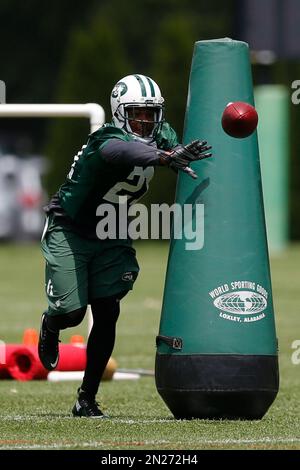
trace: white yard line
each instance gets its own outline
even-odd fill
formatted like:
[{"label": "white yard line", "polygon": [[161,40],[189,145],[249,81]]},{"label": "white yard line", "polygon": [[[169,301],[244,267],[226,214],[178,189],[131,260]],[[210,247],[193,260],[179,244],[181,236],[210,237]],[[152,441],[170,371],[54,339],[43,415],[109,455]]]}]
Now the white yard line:
[{"label": "white yard line", "polygon": [[[68,420],[74,420],[74,418],[71,414],[69,415],[58,415],[54,416],[44,414],[46,415],[7,415],[0,417],[0,424],[2,420],[3,421],[31,421],[35,420],[36,422],[46,420],[46,421],[63,420],[61,419]],[[109,421],[110,424],[154,424],[161,423],[178,424],[178,421],[171,418],[169,419],[134,419],[118,418],[112,416]]]},{"label": "white yard line", "polygon": [[[114,448],[114,442],[112,441],[108,443],[107,441],[102,442],[100,441],[84,442],[79,445],[77,442],[66,444],[59,443],[47,444],[36,444],[6,445],[2,446],[0,441],[0,449],[4,450],[21,449],[33,450],[36,449],[55,449],[84,448],[91,447],[95,448],[113,446]],[[300,438],[278,438],[266,437],[261,439],[219,439],[215,440],[207,439],[200,439],[195,442],[195,445],[212,445],[257,444],[287,444],[300,442]],[[175,442],[167,441],[152,441],[142,440],[143,447],[148,445],[154,446],[165,445],[173,445]],[[122,442],[116,442],[115,448],[125,447],[134,447],[136,441],[126,441],[122,446]],[[170,449],[165,451],[172,454],[174,452]],[[187,444],[182,442],[177,444]],[[140,444],[138,448],[142,447]],[[175,454],[176,450],[174,450]]]}]

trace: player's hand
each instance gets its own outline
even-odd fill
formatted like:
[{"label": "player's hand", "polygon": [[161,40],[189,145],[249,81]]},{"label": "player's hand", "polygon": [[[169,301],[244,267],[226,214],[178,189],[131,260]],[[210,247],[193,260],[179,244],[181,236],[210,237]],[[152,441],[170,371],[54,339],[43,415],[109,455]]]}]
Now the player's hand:
[{"label": "player's hand", "polygon": [[159,154],[161,158],[163,164],[167,165],[176,171],[179,170],[185,172],[195,179],[197,178],[196,173],[189,167],[190,163],[211,157],[212,153],[208,152],[211,148],[206,141],[195,140],[188,144],[184,146],[180,146],[170,152],[160,152]]}]

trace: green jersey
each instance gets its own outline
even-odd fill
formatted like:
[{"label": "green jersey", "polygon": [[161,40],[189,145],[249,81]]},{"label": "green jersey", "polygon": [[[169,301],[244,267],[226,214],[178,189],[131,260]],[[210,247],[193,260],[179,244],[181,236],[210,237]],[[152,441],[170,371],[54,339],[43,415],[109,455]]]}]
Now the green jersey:
[{"label": "green jersey", "polygon": [[[132,204],[147,192],[150,181],[154,173],[154,166],[159,164],[159,158],[156,153],[157,149],[169,150],[178,145],[177,135],[168,123],[164,123],[156,135],[154,145],[147,145],[138,143],[131,134],[111,124],[106,124],[98,130],[90,135],[88,141],[76,155],[65,183],[61,186],[58,192],[52,199],[47,207],[46,212],[55,212],[67,217],[77,226],[91,230],[95,230],[97,222],[96,210],[100,204],[109,203],[118,205],[120,196],[126,197],[128,205]],[[108,158],[104,158],[104,151],[107,143],[115,140],[126,142],[137,142],[134,146],[125,146],[126,152],[120,152]],[[132,149],[133,153],[140,149],[145,153],[145,164],[143,157],[130,159],[127,149]]]}]

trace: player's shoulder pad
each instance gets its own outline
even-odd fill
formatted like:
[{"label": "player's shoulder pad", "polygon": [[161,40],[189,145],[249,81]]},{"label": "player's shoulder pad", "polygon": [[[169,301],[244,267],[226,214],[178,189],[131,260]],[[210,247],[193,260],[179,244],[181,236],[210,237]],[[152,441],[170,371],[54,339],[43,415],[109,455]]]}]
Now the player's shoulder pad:
[{"label": "player's shoulder pad", "polygon": [[155,139],[159,148],[163,150],[169,150],[173,148],[179,144],[178,138],[175,130],[172,128],[168,122],[164,122],[159,131],[158,131]]},{"label": "player's shoulder pad", "polygon": [[131,140],[128,134],[123,130],[111,124],[107,123],[108,124],[105,124],[96,131],[91,134],[90,135],[90,139],[96,141],[97,141],[98,145],[100,146],[110,139],[114,139],[117,138],[122,140],[127,141]]}]

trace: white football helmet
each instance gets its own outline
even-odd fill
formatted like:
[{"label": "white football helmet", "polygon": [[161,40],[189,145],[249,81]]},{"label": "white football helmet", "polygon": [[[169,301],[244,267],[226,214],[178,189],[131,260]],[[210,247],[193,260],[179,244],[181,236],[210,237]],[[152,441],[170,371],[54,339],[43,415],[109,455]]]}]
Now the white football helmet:
[{"label": "white football helmet", "polygon": [[164,101],[159,88],[155,81],[148,77],[140,74],[133,74],[125,77],[118,81],[114,87],[111,94],[111,106],[113,123],[118,127],[133,135],[137,139],[147,143],[154,140],[155,134],[162,124],[164,117]]}]

